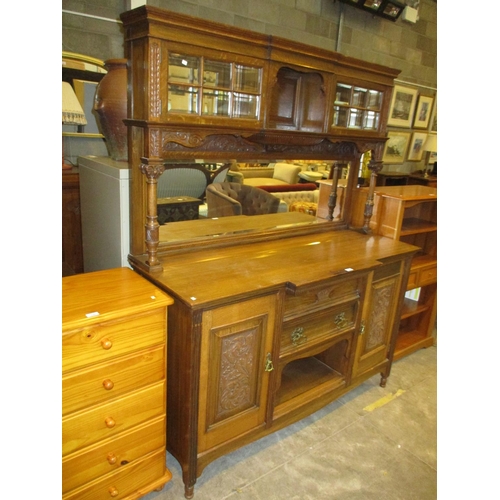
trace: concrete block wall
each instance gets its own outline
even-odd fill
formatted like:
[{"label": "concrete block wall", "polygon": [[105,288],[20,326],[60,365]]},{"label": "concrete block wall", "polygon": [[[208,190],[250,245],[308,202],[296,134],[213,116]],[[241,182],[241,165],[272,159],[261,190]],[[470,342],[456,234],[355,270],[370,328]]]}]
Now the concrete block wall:
[{"label": "concrete block wall", "polygon": [[[148,5],[285,38],[339,52],[345,55],[402,70],[397,83],[416,85],[420,94],[435,97],[437,90],[437,0],[419,0],[419,20],[414,25],[399,19],[395,22],[387,20],[334,0],[225,0],[147,0]],[[146,3],[140,0],[62,0],[62,50],[84,54],[104,60],[124,57],[124,30],[119,17],[120,13],[130,9],[130,5]],[[385,165],[384,171],[410,172],[424,168],[424,160],[420,162],[406,162],[401,165]]]},{"label": "concrete block wall", "polygon": [[[146,0],[149,5],[285,38],[336,51],[346,55],[395,68],[401,69],[401,80],[433,88],[437,88],[437,4],[435,0],[420,0],[419,20],[415,25],[400,19],[394,22],[380,18],[334,0],[231,0]],[[62,0],[62,50],[86,54],[100,59],[119,58],[124,56],[124,32],[119,17],[120,13],[127,10],[131,0]]]}]

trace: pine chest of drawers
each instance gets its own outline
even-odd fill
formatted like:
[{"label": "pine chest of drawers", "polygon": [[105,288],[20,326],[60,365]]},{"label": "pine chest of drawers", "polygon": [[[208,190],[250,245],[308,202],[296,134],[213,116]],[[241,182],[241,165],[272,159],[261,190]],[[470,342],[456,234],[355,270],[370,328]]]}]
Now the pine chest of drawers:
[{"label": "pine chest of drawers", "polygon": [[130,500],[138,498],[155,489],[161,489],[172,476],[166,465],[166,333],[167,307],[173,302],[169,296],[128,268],[120,268],[62,278],[62,500]]}]

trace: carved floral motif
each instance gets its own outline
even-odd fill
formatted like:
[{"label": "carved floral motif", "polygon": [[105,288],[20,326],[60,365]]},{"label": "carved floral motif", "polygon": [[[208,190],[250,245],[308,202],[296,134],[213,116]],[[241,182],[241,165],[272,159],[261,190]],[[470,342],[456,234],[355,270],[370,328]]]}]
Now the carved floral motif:
[{"label": "carved floral motif", "polygon": [[256,396],[253,382],[256,378],[255,369],[255,360],[254,358],[256,353],[255,344],[257,340],[257,329],[251,329],[240,333],[226,337],[222,342],[221,351],[221,360],[219,384],[219,397],[217,407],[217,420],[237,409],[239,411],[254,405]]},{"label": "carved floral motif", "polygon": [[366,340],[366,350],[368,351],[379,345],[383,344],[387,335],[388,320],[391,313],[391,304],[394,291],[394,281],[389,284],[373,290],[373,306],[370,321],[370,327],[367,333],[368,336]]}]

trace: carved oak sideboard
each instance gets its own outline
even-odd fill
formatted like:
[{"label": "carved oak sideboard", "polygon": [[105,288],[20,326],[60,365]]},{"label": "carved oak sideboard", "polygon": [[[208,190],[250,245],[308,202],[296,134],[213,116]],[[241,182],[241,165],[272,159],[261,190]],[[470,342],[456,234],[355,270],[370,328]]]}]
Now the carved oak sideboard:
[{"label": "carved oak sideboard", "polygon": [[227,453],[304,417],[319,409],[375,374],[381,373],[383,386],[389,374],[409,266],[415,247],[379,236],[369,236],[346,230],[291,237],[272,242],[251,243],[223,249],[205,249],[161,258],[163,272],[144,275],[175,298],[168,315],[168,448],[182,466],[186,498],[193,497],[195,481],[208,463]]}]

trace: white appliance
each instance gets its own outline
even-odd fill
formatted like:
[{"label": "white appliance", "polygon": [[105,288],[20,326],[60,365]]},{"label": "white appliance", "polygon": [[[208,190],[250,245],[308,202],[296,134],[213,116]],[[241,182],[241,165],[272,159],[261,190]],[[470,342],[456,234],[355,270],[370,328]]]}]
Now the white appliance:
[{"label": "white appliance", "polygon": [[119,267],[130,267],[127,259],[130,249],[129,194],[130,170],[126,161],[115,161],[109,157],[99,156],[80,156],[78,159],[79,175],[84,272],[88,272]]}]

